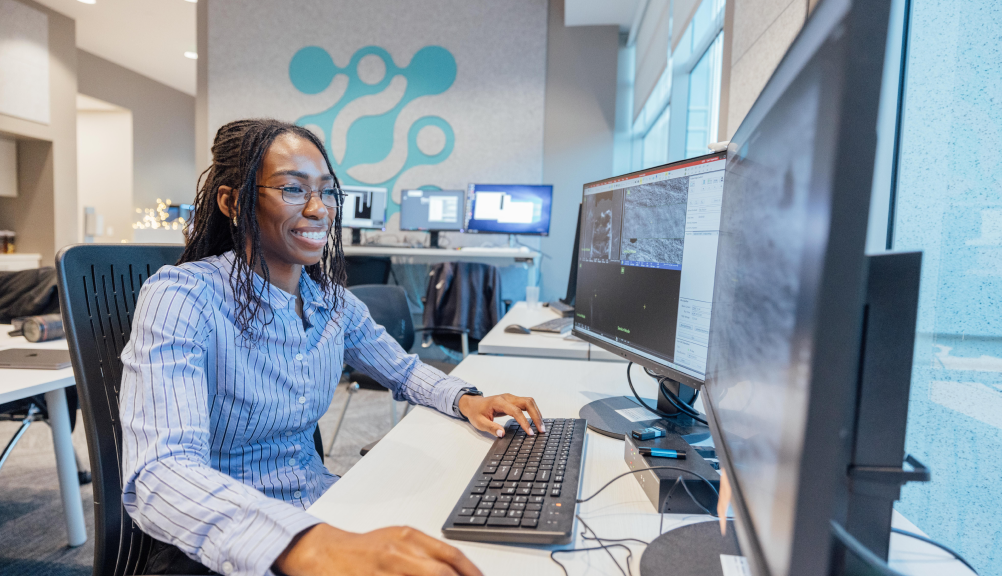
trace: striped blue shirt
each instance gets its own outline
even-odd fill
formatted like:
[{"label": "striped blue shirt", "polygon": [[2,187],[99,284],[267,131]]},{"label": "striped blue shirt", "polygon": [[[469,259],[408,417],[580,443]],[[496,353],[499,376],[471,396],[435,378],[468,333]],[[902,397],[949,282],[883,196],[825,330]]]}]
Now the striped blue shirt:
[{"label": "striped blue shirt", "polygon": [[208,568],[226,574],[268,574],[274,561],[296,534],[320,521],[304,511],[338,479],[323,466],[312,439],[317,421],[329,408],[344,362],[367,374],[391,390],[395,399],[428,406],[455,417],[454,405],[465,382],[447,376],[407,354],[371,317],[366,306],[346,290],[343,306],[334,312],[333,301],[304,272],[300,281],[304,317],[296,315],[296,298],[255,276],[256,286],[264,295],[263,313],[274,319],[266,327],[258,314],[258,340],[250,347],[240,340],[234,321],[234,296],[228,281],[234,256],[230,253],[190,263],[164,267],[146,281],[139,295],[130,339],[121,356],[124,367],[119,403],[123,434],[123,499],[126,510],[146,534],[175,545]]}]

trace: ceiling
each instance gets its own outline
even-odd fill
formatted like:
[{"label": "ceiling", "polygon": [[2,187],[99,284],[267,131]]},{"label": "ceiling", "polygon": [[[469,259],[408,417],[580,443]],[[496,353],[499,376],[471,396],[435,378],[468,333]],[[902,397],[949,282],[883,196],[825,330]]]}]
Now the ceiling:
[{"label": "ceiling", "polygon": [[76,43],[79,48],[193,96],[196,91],[196,61],[183,56],[186,51],[196,52],[196,4],[187,0],[96,0],[96,4],[85,4],[77,0],[34,0],[75,20],[76,24]]},{"label": "ceiling", "polygon": [[635,13],[642,0],[565,0],[565,26],[612,25],[618,25],[621,32],[628,32],[633,24]]}]

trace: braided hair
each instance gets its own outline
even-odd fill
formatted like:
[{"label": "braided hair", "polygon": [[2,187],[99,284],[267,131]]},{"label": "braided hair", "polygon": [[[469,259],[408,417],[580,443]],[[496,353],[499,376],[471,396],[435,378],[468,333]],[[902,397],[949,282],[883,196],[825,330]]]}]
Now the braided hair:
[{"label": "braided hair", "polygon": [[[278,136],[289,133],[310,141],[321,152],[338,189],[340,186],[322,142],[311,132],[303,127],[271,119],[247,119],[228,123],[217,131],[212,148],[213,164],[200,175],[195,202],[194,219],[185,230],[185,248],[177,264],[196,261],[233,250],[235,262],[228,278],[236,300],[235,323],[242,336],[252,342],[257,339],[252,324],[262,310],[262,296],[270,280],[268,264],[261,256],[261,236],[256,216],[258,192],[257,177],[264,155]],[[334,295],[334,311],[343,303],[346,267],[342,244],[342,217],[338,209],[319,263],[303,267],[305,272],[325,294]],[[235,191],[237,209],[236,221],[227,217],[218,207],[217,196],[219,186],[229,186]],[[260,290],[255,290],[254,277],[259,265],[265,282]],[[264,326],[273,322],[273,314],[264,320]]]}]

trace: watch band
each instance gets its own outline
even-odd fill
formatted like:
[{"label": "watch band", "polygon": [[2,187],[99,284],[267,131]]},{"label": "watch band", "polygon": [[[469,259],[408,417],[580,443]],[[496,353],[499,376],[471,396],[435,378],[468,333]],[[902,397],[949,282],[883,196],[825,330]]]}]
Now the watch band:
[{"label": "watch band", "polygon": [[460,398],[466,395],[484,396],[483,392],[478,390],[476,387],[462,387],[454,400],[453,410],[462,418],[467,419],[459,410],[459,406],[458,406]]}]

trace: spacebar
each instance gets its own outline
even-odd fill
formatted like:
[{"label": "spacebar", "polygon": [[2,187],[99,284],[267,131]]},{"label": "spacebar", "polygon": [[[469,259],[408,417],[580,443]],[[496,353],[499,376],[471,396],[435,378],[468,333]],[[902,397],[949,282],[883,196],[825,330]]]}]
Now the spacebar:
[{"label": "spacebar", "polygon": [[521,518],[500,517],[489,517],[487,524],[489,526],[509,526],[516,527],[520,525]]}]

